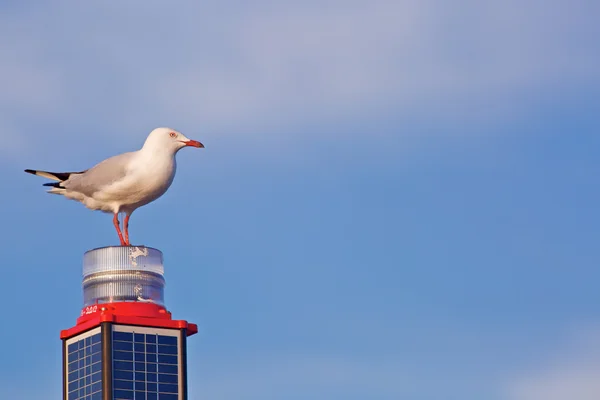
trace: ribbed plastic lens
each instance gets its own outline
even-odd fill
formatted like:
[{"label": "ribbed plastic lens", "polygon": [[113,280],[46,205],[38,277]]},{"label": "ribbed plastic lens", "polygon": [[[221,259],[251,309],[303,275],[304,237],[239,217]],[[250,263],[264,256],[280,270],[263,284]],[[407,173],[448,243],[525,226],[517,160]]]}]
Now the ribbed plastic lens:
[{"label": "ribbed plastic lens", "polygon": [[164,290],[165,282],[164,277],[163,256],[159,250],[142,246],[136,247],[118,246],[120,247],[107,247],[91,250],[85,253],[83,265],[83,286],[84,306],[100,303],[127,301],[133,301],[152,302],[164,306]]}]

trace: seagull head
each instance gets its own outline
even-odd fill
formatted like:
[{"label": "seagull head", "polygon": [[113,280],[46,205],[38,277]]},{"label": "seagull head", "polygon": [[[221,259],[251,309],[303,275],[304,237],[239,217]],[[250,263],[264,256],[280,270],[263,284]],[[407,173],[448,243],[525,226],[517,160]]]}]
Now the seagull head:
[{"label": "seagull head", "polygon": [[164,149],[173,153],[173,154],[185,147],[189,147],[204,148],[204,145],[200,142],[195,140],[191,140],[181,133],[173,129],[165,127],[155,129],[150,133],[145,142],[143,148],[148,148],[154,150]]}]

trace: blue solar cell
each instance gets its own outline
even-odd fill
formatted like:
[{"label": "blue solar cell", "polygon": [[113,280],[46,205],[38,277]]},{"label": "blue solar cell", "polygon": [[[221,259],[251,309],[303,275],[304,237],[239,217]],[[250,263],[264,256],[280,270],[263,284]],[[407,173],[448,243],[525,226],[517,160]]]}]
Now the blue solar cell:
[{"label": "blue solar cell", "polygon": [[118,341],[114,341],[113,344],[113,350],[126,351],[133,351],[133,346],[132,342]]},{"label": "blue solar cell", "polygon": [[158,353],[161,354],[173,355],[177,355],[178,351],[177,346],[167,345],[159,345],[158,348]]},{"label": "blue solar cell", "polygon": [[135,400],[146,400],[146,392],[144,391],[136,391],[135,394]]},{"label": "blue solar cell", "polygon": [[127,380],[114,380],[114,388],[116,389],[120,389],[133,390],[134,384],[133,386],[133,381]]},{"label": "blue solar cell", "polygon": [[177,345],[177,337],[173,336],[170,336],[158,335],[158,344],[175,345]]},{"label": "blue solar cell", "polygon": [[97,372],[101,371],[101,363],[99,362],[95,362],[97,363],[92,364],[91,369],[91,373],[93,374]]},{"label": "blue solar cell", "polygon": [[79,379],[79,375],[80,371],[76,369],[68,374],[68,381],[70,382],[74,380]]},{"label": "blue solar cell", "polygon": [[133,380],[133,373],[132,371],[115,370],[113,373],[114,379],[131,380]]},{"label": "blue solar cell", "polygon": [[100,333],[93,335],[70,344],[67,347],[67,372],[67,389],[68,393],[67,398],[70,400],[89,400],[101,398],[101,344],[100,346],[101,337]]},{"label": "blue solar cell", "polygon": [[114,399],[117,400],[135,400],[134,397],[134,393],[133,391],[123,390],[114,390]]},{"label": "blue solar cell", "polygon": [[78,361],[76,360],[73,362],[68,364],[68,373],[73,372],[78,370]]},{"label": "blue solar cell", "polygon": [[116,359],[113,363],[113,366],[115,370],[124,370],[129,371],[133,370],[133,362],[127,361],[116,361]]},{"label": "blue solar cell", "polygon": [[125,341],[132,342],[133,340],[133,334],[128,332],[113,332],[113,340],[117,341],[117,340],[121,341]]},{"label": "blue solar cell", "polygon": [[158,381],[162,383],[170,383],[174,384],[178,383],[178,377],[177,375],[167,374],[158,374]]},{"label": "blue solar cell", "polygon": [[147,392],[147,400],[158,400],[158,394],[155,392]]},{"label": "blue solar cell", "polygon": [[170,384],[165,384],[159,383],[159,393],[177,393],[178,391],[178,385]]},{"label": "blue solar cell", "polygon": [[117,360],[124,361],[133,361],[133,352],[123,351],[113,351],[113,358],[116,362]]}]

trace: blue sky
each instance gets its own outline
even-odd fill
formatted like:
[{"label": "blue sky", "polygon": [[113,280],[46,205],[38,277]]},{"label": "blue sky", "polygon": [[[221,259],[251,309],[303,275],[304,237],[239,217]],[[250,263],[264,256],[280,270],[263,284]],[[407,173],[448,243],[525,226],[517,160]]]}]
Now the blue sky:
[{"label": "blue sky", "polygon": [[44,399],[61,397],[59,330],[73,326],[81,305],[80,275],[83,252],[91,248],[119,243],[109,217],[43,191],[41,179],[23,174],[22,169],[81,170],[109,156],[138,148],[152,128],[168,125],[205,144],[207,149],[180,151],[176,181],[164,197],[136,212],[130,223],[132,242],[160,248],[166,255],[166,303],[175,316],[198,323],[201,332],[189,340],[190,399],[255,400],[387,399],[583,400],[600,398],[600,313],[598,307],[599,171],[600,53],[597,46],[599,5],[597,1],[453,1],[429,1],[217,2],[140,3],[0,2],[0,165],[4,179],[0,206],[4,263],[0,288],[5,306],[0,339],[5,345],[0,364],[0,398]]}]

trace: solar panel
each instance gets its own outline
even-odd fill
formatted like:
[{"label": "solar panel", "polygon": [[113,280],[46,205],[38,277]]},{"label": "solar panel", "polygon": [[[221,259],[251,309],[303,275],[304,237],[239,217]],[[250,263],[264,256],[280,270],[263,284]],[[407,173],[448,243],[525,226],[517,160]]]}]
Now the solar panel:
[{"label": "solar panel", "polygon": [[179,352],[179,331],[149,328],[136,327],[114,326],[112,334],[113,376],[113,396],[115,400],[179,400],[179,371],[180,367]]},{"label": "solar panel", "polygon": [[68,340],[66,344],[67,348],[67,400],[102,400],[102,371],[101,348],[101,339],[100,328],[98,328]]}]

